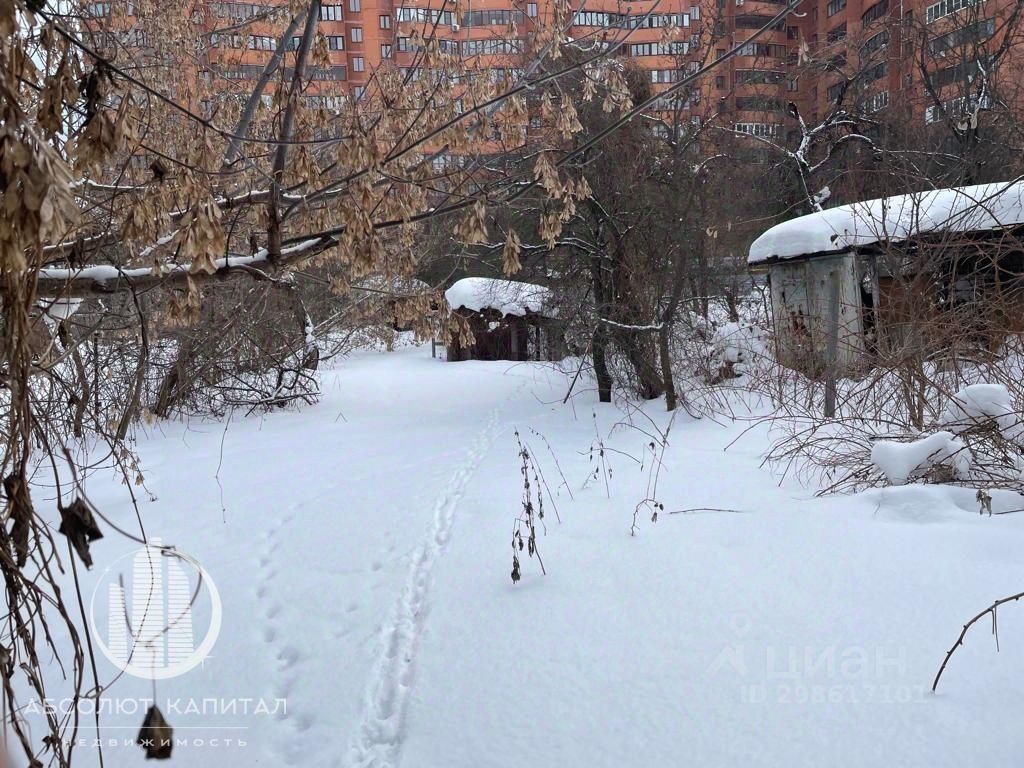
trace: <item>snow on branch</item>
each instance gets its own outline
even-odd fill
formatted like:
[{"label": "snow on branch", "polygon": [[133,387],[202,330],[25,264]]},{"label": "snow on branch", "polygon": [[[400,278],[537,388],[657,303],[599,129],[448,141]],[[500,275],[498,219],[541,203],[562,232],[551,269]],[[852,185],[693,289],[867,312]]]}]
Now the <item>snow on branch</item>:
[{"label": "snow on branch", "polygon": [[130,289],[143,289],[173,282],[215,276],[222,277],[231,272],[241,271],[263,279],[270,279],[270,275],[259,267],[282,267],[292,262],[318,254],[335,242],[332,237],[318,237],[305,240],[282,249],[280,258],[274,263],[270,263],[268,251],[264,248],[249,256],[231,255],[212,260],[213,273],[197,269],[194,263],[164,264],[151,267],[126,268],[109,265],[93,265],[73,268],[45,267],[38,271],[37,291],[40,295],[53,296],[82,295],[92,293],[110,293]]},{"label": "snow on branch", "polygon": [[664,327],[664,323],[660,323],[644,325],[637,325],[620,323],[606,318],[598,318],[599,322],[624,330],[637,331],[661,331]]}]

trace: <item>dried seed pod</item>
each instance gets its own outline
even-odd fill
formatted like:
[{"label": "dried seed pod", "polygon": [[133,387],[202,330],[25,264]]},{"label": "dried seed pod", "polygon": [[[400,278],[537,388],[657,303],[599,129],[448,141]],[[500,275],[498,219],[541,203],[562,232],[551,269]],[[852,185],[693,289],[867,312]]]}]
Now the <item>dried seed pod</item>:
[{"label": "dried seed pod", "polygon": [[87,568],[91,568],[93,563],[89,549],[89,543],[103,537],[87,504],[81,498],[77,498],[68,506],[58,505],[62,521],[58,531],[68,537],[73,547]]},{"label": "dried seed pod", "polygon": [[148,710],[138,735],[137,742],[145,750],[147,759],[170,759],[173,746],[173,731],[157,706],[151,706]]},{"label": "dried seed pod", "polygon": [[3,480],[4,489],[8,500],[8,512],[7,517],[13,521],[10,536],[18,568],[24,566],[27,560],[29,536],[33,511],[29,490],[23,474],[12,473]]}]

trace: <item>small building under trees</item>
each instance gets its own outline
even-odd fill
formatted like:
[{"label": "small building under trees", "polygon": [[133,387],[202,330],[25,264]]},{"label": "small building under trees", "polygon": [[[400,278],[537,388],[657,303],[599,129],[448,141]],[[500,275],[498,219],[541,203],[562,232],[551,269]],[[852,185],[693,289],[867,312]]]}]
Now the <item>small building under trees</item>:
[{"label": "small building under trees", "polygon": [[884,359],[933,358],[948,354],[982,354],[996,350],[1007,334],[1024,332],[1024,183],[1012,182],[928,191],[844,205],[789,220],[766,231],[751,244],[747,263],[754,270],[768,273],[778,360],[784,365],[814,375],[834,365],[839,372],[850,372]]},{"label": "small building under trees", "polygon": [[414,325],[425,313],[437,311],[439,302],[439,296],[437,291],[424,281],[410,277],[375,274],[353,283],[351,289],[363,315],[370,317],[376,316],[390,325],[396,331],[407,331],[414,330]]},{"label": "small building under trees", "polygon": [[446,291],[445,296],[452,312],[465,319],[473,335],[474,342],[467,346],[454,337],[447,348],[447,361],[480,360],[556,360],[564,356],[563,324],[558,318],[552,303],[550,289],[539,285],[493,278],[471,277],[457,281]]}]

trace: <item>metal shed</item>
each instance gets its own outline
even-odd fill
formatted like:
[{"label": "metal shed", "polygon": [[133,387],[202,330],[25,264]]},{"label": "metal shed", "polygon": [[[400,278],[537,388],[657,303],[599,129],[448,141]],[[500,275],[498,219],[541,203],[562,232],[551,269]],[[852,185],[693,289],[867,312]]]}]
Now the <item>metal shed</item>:
[{"label": "metal shed", "polygon": [[[784,365],[815,375],[826,369],[848,372],[867,363],[871,352],[904,346],[920,324],[922,307],[936,314],[949,311],[965,295],[977,302],[990,283],[1017,284],[1024,299],[1024,261],[1019,237],[1024,223],[1024,183],[1011,182],[927,191],[849,204],[789,220],[766,231],[750,247],[747,265],[768,275],[778,359]],[[988,252],[992,280],[980,279],[977,264]],[[911,279],[924,262],[934,273],[917,282]],[[971,283],[964,288],[967,261],[972,265]],[[909,301],[912,290],[919,301]]]}]

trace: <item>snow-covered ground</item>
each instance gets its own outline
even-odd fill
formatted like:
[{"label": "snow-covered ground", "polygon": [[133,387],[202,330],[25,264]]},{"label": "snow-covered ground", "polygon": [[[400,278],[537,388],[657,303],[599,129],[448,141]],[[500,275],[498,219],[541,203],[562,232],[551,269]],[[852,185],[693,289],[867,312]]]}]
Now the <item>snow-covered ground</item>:
[{"label": "snow-covered ground", "polygon": [[[662,402],[631,415],[583,391],[563,407],[568,377],[538,364],[469,362],[449,364],[430,358],[429,347],[356,355],[323,376],[324,397],[317,407],[221,423],[159,424],[138,445],[147,492],[137,487],[147,532],[195,556],[215,582],[223,603],[223,630],[203,667],[157,684],[156,694],[178,736],[193,743],[175,748],[175,761],[189,766],[406,766],[410,768],[736,766],[1019,766],[1024,746],[1024,606],[1008,606],[999,613],[999,654],[987,624],[976,626],[950,664],[937,695],[929,691],[936,669],[965,621],[996,598],[1024,589],[1024,515],[979,516],[973,490],[911,485],[826,500],[759,467],[767,436],[757,429],[727,449],[746,425],[676,417],[656,496],[666,507],[655,524],[643,514],[637,536],[629,536],[634,507],[648,494],[651,421],[665,427]],[[548,574],[523,553],[521,582],[512,584],[510,540],[522,489],[515,430],[528,442],[556,498],[538,545]],[[99,472],[87,481],[91,500],[127,528],[135,519],[124,488]],[[100,566],[85,579],[87,596],[108,562],[136,546],[109,533],[92,550]],[[105,738],[132,738],[142,714],[124,711],[104,718]],[[115,701],[152,697],[152,683],[122,676],[106,694]],[[107,766],[140,765],[145,757],[137,746],[106,749]],[[287,700],[273,715],[237,702]],[[1018,499],[995,495],[995,512],[1024,506]],[[610,478],[590,448],[601,437]],[[114,668],[101,658],[100,676],[109,679]],[[672,514],[692,507],[731,510]]]}]

